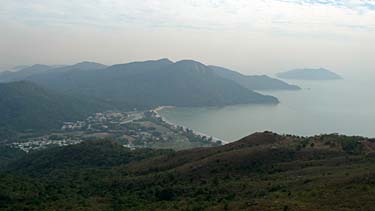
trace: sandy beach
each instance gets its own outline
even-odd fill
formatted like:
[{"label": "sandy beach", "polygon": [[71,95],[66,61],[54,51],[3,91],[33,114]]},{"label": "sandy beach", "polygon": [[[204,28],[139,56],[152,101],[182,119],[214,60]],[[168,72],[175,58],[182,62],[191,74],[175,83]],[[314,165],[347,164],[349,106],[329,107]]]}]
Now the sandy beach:
[{"label": "sandy beach", "polygon": [[224,144],[230,143],[229,142],[216,137],[211,136],[203,133],[181,125],[176,124],[170,121],[160,114],[159,112],[164,109],[172,109],[176,107],[174,106],[160,106],[150,111],[156,113],[157,117],[159,117],[166,123],[175,127],[181,127],[186,130],[187,129],[191,130],[194,134],[210,138],[212,138],[212,142],[221,141],[223,145]]}]

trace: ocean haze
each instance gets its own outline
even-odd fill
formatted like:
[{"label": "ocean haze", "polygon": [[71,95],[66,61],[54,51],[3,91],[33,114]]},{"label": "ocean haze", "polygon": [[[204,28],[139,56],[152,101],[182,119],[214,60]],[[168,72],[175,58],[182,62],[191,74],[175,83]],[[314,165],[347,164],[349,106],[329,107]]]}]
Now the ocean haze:
[{"label": "ocean haze", "polygon": [[371,92],[375,87],[370,79],[357,80],[346,79],[335,81],[287,81],[298,85],[303,89],[299,91],[283,91],[263,92],[261,93],[270,94],[279,98],[281,104],[273,106],[249,105],[242,105],[222,107],[186,108],[165,109],[160,112],[167,120],[228,141],[234,141],[250,132],[263,131],[268,130],[280,133],[300,135],[306,136],[329,133],[337,133],[351,135],[359,135],[371,137],[375,137],[375,127],[373,123],[375,118],[375,100],[374,96]]},{"label": "ocean haze", "polygon": [[140,1],[81,1],[68,2],[59,0],[53,1],[38,0],[28,1],[3,0],[0,9],[0,47],[0,69],[4,70],[16,65],[47,64],[69,64],[87,60],[106,64],[125,63],[130,61],[156,59],[162,57],[167,57],[173,60],[192,59],[237,70],[245,74],[268,74],[296,68],[314,68],[323,67],[334,71],[341,75],[352,74],[368,74],[374,71],[375,63],[372,56],[375,52],[374,5],[370,2],[347,1],[339,3],[335,1],[263,1],[259,0],[249,1],[212,1],[208,0],[196,1],[160,1],[156,0]]},{"label": "ocean haze", "polygon": [[[44,33],[28,28],[16,32],[8,39],[3,40],[0,59],[1,69],[5,70],[17,65],[31,65],[37,63],[52,65],[76,63],[80,61],[94,61],[105,64],[125,63],[131,61],[155,59],[162,57],[166,57],[176,61],[184,59],[192,59],[201,61],[207,64],[213,64],[230,68],[245,74],[269,74],[296,68],[312,68],[323,67],[344,75],[353,73],[366,74],[373,71],[374,62],[371,56],[375,53],[372,45],[366,45],[366,43],[374,43],[373,39],[360,36],[352,39],[345,45],[339,40],[319,40],[312,38],[293,38],[282,36],[274,36],[263,33],[238,32],[238,34],[196,30],[184,30],[171,31],[167,29],[145,30],[136,29],[105,31],[90,29],[73,29],[64,27],[53,30],[47,29],[48,38],[44,38]],[[192,36],[185,37],[186,33]],[[167,49],[165,43],[169,43]]]}]

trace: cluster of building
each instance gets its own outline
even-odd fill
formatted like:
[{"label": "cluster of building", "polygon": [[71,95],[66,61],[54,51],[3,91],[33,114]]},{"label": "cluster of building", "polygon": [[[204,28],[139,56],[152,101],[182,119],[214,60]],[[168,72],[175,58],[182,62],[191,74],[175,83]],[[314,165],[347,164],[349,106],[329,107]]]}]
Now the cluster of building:
[{"label": "cluster of building", "polygon": [[101,113],[96,113],[93,115],[89,116],[86,120],[82,121],[70,122],[64,122],[63,127],[62,125],[61,130],[66,131],[82,130],[93,131],[99,131],[104,129],[108,129],[111,125],[125,124],[135,120],[135,119],[139,119],[143,117],[142,116],[140,112],[130,112],[128,113],[124,112],[120,112],[109,111]]},{"label": "cluster of building", "polygon": [[101,113],[95,113],[82,121],[70,122],[65,122],[61,128],[61,131],[50,134],[13,143],[13,146],[27,152],[44,149],[53,146],[65,146],[79,143],[85,140],[86,141],[109,138],[109,139],[117,141],[125,147],[132,149],[140,147],[150,147],[169,146],[172,148],[178,148],[180,144],[192,143],[196,146],[209,146],[217,144],[211,137],[208,137],[203,134],[199,134],[189,129],[169,123],[162,118],[157,112],[153,111],[139,112],[140,111],[128,112],[120,112],[108,111]]},{"label": "cluster of building", "polygon": [[83,129],[86,125],[84,121],[77,121],[75,122],[64,122],[64,123],[61,129],[64,130],[78,130]]},{"label": "cluster of building", "polygon": [[50,139],[47,135],[46,137],[42,137],[34,139],[24,142],[18,142],[12,143],[12,147],[18,148],[28,153],[28,152],[38,150],[44,149],[53,146],[66,146],[81,143],[82,141],[83,140],[66,138],[60,140],[56,140]]}]

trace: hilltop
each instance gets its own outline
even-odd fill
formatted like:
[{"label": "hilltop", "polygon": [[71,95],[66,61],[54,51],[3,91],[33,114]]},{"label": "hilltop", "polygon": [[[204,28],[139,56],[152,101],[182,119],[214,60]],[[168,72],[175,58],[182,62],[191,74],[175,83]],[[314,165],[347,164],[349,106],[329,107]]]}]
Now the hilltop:
[{"label": "hilltop", "polygon": [[13,71],[6,71],[0,73],[0,82],[9,82],[22,81],[36,76],[41,77],[67,71],[78,71],[95,70],[104,69],[108,66],[98,63],[86,61],[71,65],[49,65],[37,64],[30,66],[22,66],[14,68]]},{"label": "hilltop", "polygon": [[251,103],[269,103],[274,104],[279,102],[275,97],[263,95],[247,89],[232,81],[221,77],[217,75],[207,66],[201,63],[195,61],[189,60],[180,61],[175,63],[167,59],[160,60],[156,60],[113,65],[104,69],[85,71],[67,71],[61,72],[53,71],[53,73],[35,75],[27,79],[36,83],[57,91],[71,95],[83,95],[104,100],[108,103],[121,107],[138,108],[145,108],[163,105],[184,106],[214,106]]},{"label": "hilltop", "polygon": [[349,137],[332,134],[310,137],[284,136],[269,132],[252,134],[234,143],[217,147],[192,149],[174,152],[166,150],[137,150],[131,151],[112,142],[87,142],[77,145],[36,152],[10,163],[0,176],[1,209],[40,209],[125,210],[285,210],[370,210],[375,205],[373,185],[375,178],[372,173],[375,169],[374,158],[375,140],[361,137]]},{"label": "hilltop", "polygon": [[20,81],[25,79],[33,75],[40,74],[50,70],[54,68],[51,66],[39,64],[34,64],[36,65],[28,66],[24,66],[14,69],[17,71],[9,71],[1,72],[0,75],[0,82],[5,82]]}]

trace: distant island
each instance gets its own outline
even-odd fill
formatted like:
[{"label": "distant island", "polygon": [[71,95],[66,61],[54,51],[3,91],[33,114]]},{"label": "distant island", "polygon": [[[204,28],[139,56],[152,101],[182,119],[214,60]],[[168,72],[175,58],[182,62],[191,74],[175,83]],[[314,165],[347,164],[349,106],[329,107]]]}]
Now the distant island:
[{"label": "distant island", "polygon": [[240,73],[223,67],[215,66],[209,66],[216,74],[222,77],[233,81],[237,83],[242,86],[251,90],[300,90],[301,88],[295,85],[292,85],[285,82],[284,81],[269,77],[270,76],[264,75],[244,75]]},{"label": "distant island", "polygon": [[284,72],[279,73],[278,72],[277,77],[285,79],[310,80],[336,80],[341,79],[343,78],[339,75],[327,69],[323,68],[305,68],[303,69],[296,69]]}]

